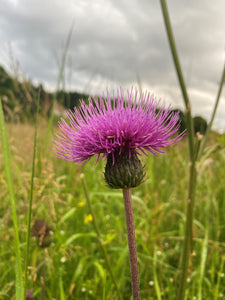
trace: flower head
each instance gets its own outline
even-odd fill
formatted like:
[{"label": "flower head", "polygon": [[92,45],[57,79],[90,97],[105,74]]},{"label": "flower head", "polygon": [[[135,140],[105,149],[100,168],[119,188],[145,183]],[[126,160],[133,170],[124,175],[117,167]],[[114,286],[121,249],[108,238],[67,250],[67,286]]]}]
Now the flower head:
[{"label": "flower head", "polygon": [[93,100],[89,97],[87,104],[82,100],[80,107],[68,112],[69,125],[63,118],[59,124],[61,134],[57,135],[57,139],[55,142],[55,150],[59,158],[80,163],[86,163],[92,156],[97,155],[97,160],[104,157],[106,158],[110,157],[114,166],[116,156],[117,157],[126,151],[130,159],[133,152],[137,155],[146,154],[149,152],[153,154],[165,152],[164,148],[180,140],[183,136],[184,132],[172,138],[171,138],[178,130],[180,125],[178,112],[175,113],[171,112],[171,108],[165,108],[164,104],[159,110],[160,101],[157,101],[151,93],[139,94],[137,90],[128,91],[126,96],[121,88],[115,96],[114,91],[112,100],[107,89],[107,95]]}]

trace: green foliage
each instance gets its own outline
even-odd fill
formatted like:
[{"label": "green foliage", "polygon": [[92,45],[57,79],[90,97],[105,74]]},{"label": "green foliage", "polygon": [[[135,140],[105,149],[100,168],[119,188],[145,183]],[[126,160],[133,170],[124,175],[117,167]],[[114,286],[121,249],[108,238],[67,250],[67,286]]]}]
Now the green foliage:
[{"label": "green foliage", "polygon": [[69,109],[73,109],[75,107],[79,105],[81,99],[86,100],[88,99],[88,96],[85,94],[80,93],[76,92],[66,92],[62,90],[57,93],[57,99],[60,104],[64,107]]},{"label": "green foliage", "polygon": [[[40,123],[38,129],[37,152],[33,188],[32,227],[36,219],[44,219],[50,227],[51,246],[46,248],[40,247],[35,236],[31,238],[29,255],[28,288],[33,291],[34,299],[41,299],[44,292],[46,299],[117,299],[117,294],[106,264],[93,224],[80,179],[81,171],[85,174],[91,202],[112,269],[124,300],[130,300],[131,290],[129,274],[129,258],[127,246],[126,225],[122,192],[108,189],[103,176],[105,161],[100,161],[96,166],[94,158],[81,170],[79,166],[56,158],[53,152],[49,151],[44,155],[43,149],[45,142],[47,123]],[[133,190],[133,206],[135,222],[142,299],[165,299],[174,300],[179,274],[181,248],[183,243],[187,185],[188,179],[188,165],[186,139],[179,144],[170,148],[168,153],[144,160],[147,174],[144,183]],[[198,173],[199,179],[196,198],[196,208],[194,220],[194,251],[196,255],[191,258],[188,280],[187,299],[198,297],[209,300],[218,299],[225,293],[224,275],[225,271],[224,259],[225,245],[224,234],[225,222],[224,217],[225,209],[224,168],[225,158],[224,146],[216,150],[199,165]],[[26,123],[15,126],[7,126],[10,143],[14,187],[19,228],[23,268],[24,273],[24,265],[28,202],[30,190],[30,176],[32,169],[32,155],[34,128]],[[15,256],[13,250],[14,231],[10,213],[8,192],[2,162],[0,162],[0,196],[1,200],[0,211],[0,259],[0,299],[12,299],[15,295]]]}]

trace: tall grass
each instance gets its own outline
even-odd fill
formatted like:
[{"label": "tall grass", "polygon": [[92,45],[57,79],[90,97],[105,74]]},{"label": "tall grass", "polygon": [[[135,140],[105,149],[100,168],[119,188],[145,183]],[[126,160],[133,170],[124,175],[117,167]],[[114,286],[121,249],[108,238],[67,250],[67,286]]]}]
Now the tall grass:
[{"label": "tall grass", "polygon": [[[40,96],[38,96],[37,102],[37,106],[35,122],[34,142],[33,151],[32,165],[31,176],[30,190],[29,197],[29,201],[27,217],[27,226],[26,245],[25,265],[24,269],[25,269],[24,289],[27,291],[27,286],[28,268],[30,253],[30,245],[31,225],[32,208],[33,198],[33,191],[34,183],[35,169],[35,165],[37,146],[37,136],[38,120],[39,108],[40,100]],[[26,293],[24,293],[24,299],[26,300]]]},{"label": "tall grass", "polygon": [[[42,275],[43,265],[45,261],[45,299],[102,299],[118,299],[114,284],[107,270],[106,262],[93,226],[93,221],[88,218],[90,211],[86,201],[80,178],[81,169],[72,164],[56,159],[53,153],[48,153],[48,160],[43,154],[47,123],[40,121],[38,129],[38,154],[36,160],[36,170],[34,178],[32,216],[32,225],[35,219],[46,219],[52,230],[50,247],[44,249],[39,246],[33,237],[30,242],[30,262],[28,268],[28,277],[29,289],[33,290],[35,299],[41,299]],[[174,299],[179,275],[179,263],[184,231],[183,222],[185,218],[185,200],[188,178],[186,170],[188,163],[187,139],[170,149],[168,153],[158,157],[151,157],[145,161],[145,165],[151,165],[151,173],[146,166],[147,175],[144,184],[134,190],[133,203],[141,285],[141,299]],[[196,201],[194,221],[194,255],[189,270],[187,288],[187,299],[192,299],[200,294],[203,299],[223,299],[219,296],[225,293],[224,276],[225,272],[224,259],[225,245],[224,236],[225,230],[224,211],[225,191],[223,178],[225,158],[224,146],[220,146],[200,168],[198,184],[196,188]],[[130,299],[129,265],[123,263],[128,260],[128,252],[126,242],[126,225],[122,192],[109,191],[104,182],[102,173],[104,162],[100,162],[96,167],[94,159],[81,171],[85,173],[91,203],[97,219],[102,240],[123,299]],[[11,159],[13,170],[16,165],[20,172],[20,179],[14,173],[15,200],[17,199],[17,214],[19,222],[22,258],[27,246],[22,242],[26,240],[27,212],[30,184],[30,176],[32,168],[32,153],[26,153],[26,149],[32,149],[34,129],[30,125],[25,124],[12,128],[7,127],[11,144]],[[14,283],[14,259],[12,255],[11,242],[14,236],[9,216],[7,185],[1,174],[1,226],[0,237],[2,242],[0,246],[1,263],[0,288],[3,300],[15,297]],[[24,144],[20,144],[25,131],[28,135]],[[216,138],[216,134],[211,134],[210,139],[212,143]],[[0,162],[0,169],[3,170],[3,166]],[[154,185],[150,181],[155,178]],[[43,166],[37,168],[38,164]]]},{"label": "tall grass", "polygon": [[3,111],[1,99],[0,97],[0,128],[2,144],[3,156],[5,172],[7,184],[7,188],[11,207],[12,218],[13,222],[14,231],[15,249],[14,249],[16,256],[15,264],[16,284],[16,299],[23,299],[23,291],[22,270],[22,265],[20,247],[19,230],[16,209],[17,211],[16,204],[17,204],[15,198],[14,190],[12,173],[11,168],[10,154],[7,137],[6,133],[5,126]]}]

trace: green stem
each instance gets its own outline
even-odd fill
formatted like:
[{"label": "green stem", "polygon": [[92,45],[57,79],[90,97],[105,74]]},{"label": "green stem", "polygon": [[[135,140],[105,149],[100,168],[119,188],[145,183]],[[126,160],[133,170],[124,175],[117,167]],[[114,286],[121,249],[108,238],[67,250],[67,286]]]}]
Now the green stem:
[{"label": "green stem", "polygon": [[136,248],[135,229],[133,215],[132,205],[131,192],[131,188],[124,188],[123,191],[124,203],[125,207],[126,219],[127,230],[128,242],[129,249],[130,265],[132,288],[133,300],[140,300],[140,295],[139,278],[138,271],[137,252]]},{"label": "green stem", "polygon": [[41,300],[45,300],[45,281],[46,265],[46,254],[44,251],[44,259],[42,268],[41,283]]},{"label": "green stem", "polygon": [[177,296],[177,300],[183,300],[185,297],[185,293],[187,278],[188,268],[189,264],[189,260],[192,249],[192,241],[193,235],[192,237],[193,227],[193,213],[194,209],[195,193],[196,189],[197,173],[195,160],[190,166],[190,170],[189,189],[187,203],[187,211],[186,216],[185,231],[182,260],[180,276],[178,291]]},{"label": "green stem", "polygon": [[26,245],[25,265],[25,274],[24,287],[25,291],[24,296],[24,300],[26,299],[27,282],[28,274],[29,253],[30,243],[31,222],[32,203],[33,201],[33,184],[35,169],[36,147],[37,149],[37,137],[38,117],[39,110],[40,96],[40,90],[39,93],[37,101],[37,107],[35,125],[34,141],[33,154],[32,164],[31,181],[30,188],[29,205],[28,209],[27,226]]},{"label": "green stem", "polygon": [[193,121],[191,113],[191,106],[186,87],[176,47],[169,16],[167,7],[166,0],[160,0],[166,29],[171,51],[173,58],[179,82],[186,108],[187,122],[188,135],[189,147],[189,161],[190,165],[189,170],[189,185],[188,190],[187,209],[186,216],[185,233],[183,249],[183,253],[181,267],[181,271],[177,296],[177,300],[183,300],[185,297],[185,293],[190,254],[192,250],[193,226],[194,200],[195,202],[196,183],[197,179],[196,160],[198,155],[199,147],[199,142],[198,140],[195,148],[194,143],[194,138]]},{"label": "green stem", "polygon": [[178,291],[177,300],[183,300],[185,296],[185,291],[189,261],[190,254],[192,250],[192,240],[193,216],[195,195],[197,178],[196,161],[200,159],[204,149],[215,115],[218,105],[224,81],[225,81],[225,64],[223,71],[218,93],[210,123],[209,123],[206,134],[200,144],[200,140],[197,141],[196,148],[194,145],[194,139],[193,122],[191,114],[191,107],[184,80],[176,48],[175,42],[172,31],[170,20],[166,3],[166,0],[160,0],[165,24],[171,51],[173,58],[179,82],[182,92],[186,108],[187,119],[187,123],[189,146],[190,173],[189,178],[189,184],[187,206],[185,232],[183,253],[182,262],[182,269]]},{"label": "green stem", "polygon": [[13,223],[14,227],[15,240],[16,262],[16,299],[19,300],[23,299],[24,291],[23,287],[22,274],[21,257],[20,248],[20,244],[18,226],[16,211],[15,194],[14,196],[13,182],[11,170],[10,159],[10,153],[7,139],[6,134],[4,118],[2,105],[1,98],[0,99],[0,128],[2,139],[3,156],[4,162],[5,173],[8,186],[9,195],[11,207]]},{"label": "green stem", "polygon": [[88,191],[86,184],[85,177],[84,179],[84,174],[81,174],[81,178],[84,191],[88,206],[91,214],[93,218],[93,222],[94,228],[96,232],[98,239],[98,241],[102,250],[105,260],[107,268],[110,274],[112,280],[115,286],[118,298],[118,299],[122,300],[122,297],[119,290],[116,280],[111,267],[109,259],[107,255],[106,248],[105,250],[104,244],[101,237],[100,231],[98,227],[96,219],[91,203]]},{"label": "green stem", "polygon": [[192,160],[193,155],[194,151],[194,137],[193,122],[191,112],[191,106],[188,95],[183,75],[176,47],[171,25],[168,11],[167,7],[166,0],[160,0],[166,29],[171,51],[179,82],[182,93],[186,108],[187,122],[188,135],[190,160]]}]

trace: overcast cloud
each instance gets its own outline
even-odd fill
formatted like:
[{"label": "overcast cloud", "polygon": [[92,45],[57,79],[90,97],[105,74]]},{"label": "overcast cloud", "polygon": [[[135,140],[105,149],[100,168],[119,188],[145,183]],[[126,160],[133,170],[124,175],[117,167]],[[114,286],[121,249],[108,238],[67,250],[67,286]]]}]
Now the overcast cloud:
[{"label": "overcast cloud", "polygon": [[[140,81],[143,89],[147,89],[175,107],[183,108],[183,101],[170,52],[162,16],[159,0],[65,0],[0,0],[0,63],[10,72],[9,44],[14,58],[19,61],[23,73],[35,83],[43,83],[44,87],[51,90],[55,88],[59,71],[59,62],[62,57],[69,31],[73,23],[73,29],[66,62],[65,75],[65,89],[100,95],[106,87],[112,88],[137,86]],[[195,0],[168,0],[167,2],[179,54],[192,105],[194,115],[201,115],[209,120],[216,96],[225,58],[225,1]],[[215,122],[214,127],[225,131],[225,92],[224,90]]]}]

